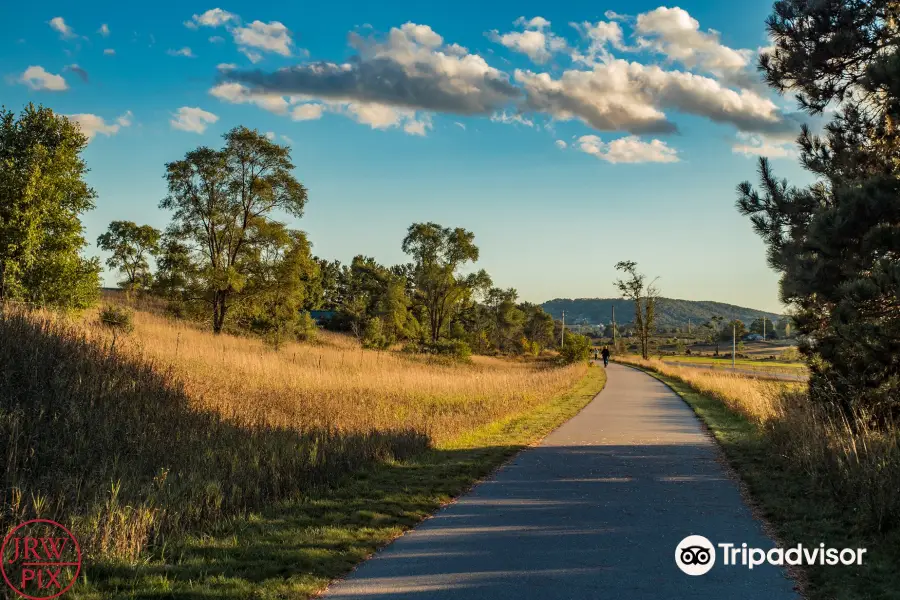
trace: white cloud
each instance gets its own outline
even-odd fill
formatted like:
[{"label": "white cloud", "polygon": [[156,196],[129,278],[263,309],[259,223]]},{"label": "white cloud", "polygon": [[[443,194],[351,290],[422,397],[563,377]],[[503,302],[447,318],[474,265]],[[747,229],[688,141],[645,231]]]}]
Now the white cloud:
[{"label": "white cloud", "polygon": [[172,56],[180,56],[194,58],[195,56],[192,51],[189,47],[184,47],[178,50],[170,49],[166,53]]},{"label": "white cloud", "polygon": [[90,140],[98,134],[104,135],[108,137],[117,133],[121,128],[128,127],[132,124],[132,113],[128,111],[108,124],[102,117],[92,114],[80,114],[66,115],[69,119],[78,123],[83,134]]},{"label": "white cloud", "polygon": [[534,122],[531,120],[518,113],[509,113],[505,111],[500,111],[492,115],[490,119],[493,122],[498,122],[508,124],[520,124],[529,127],[534,127]]},{"label": "white cloud", "polygon": [[418,119],[409,119],[403,124],[403,131],[411,135],[426,136],[428,130],[432,129],[432,122],[430,116],[426,115]]},{"label": "white cloud", "polygon": [[323,104],[308,103],[295,106],[291,111],[291,118],[296,121],[316,120],[322,117],[325,108]]},{"label": "white cloud", "polygon": [[568,146],[566,142],[562,140],[556,140],[555,143],[556,147],[563,150],[567,148]]},{"label": "white cloud", "polygon": [[591,70],[568,70],[556,79],[545,73],[515,70],[515,78],[526,90],[528,108],[549,114],[560,120],[578,118],[598,130],[629,131],[634,133],[671,132],[676,129],[662,110],[671,109],[704,117],[716,122],[732,124],[742,131],[773,133],[783,133],[792,129],[792,125],[772,101],[748,90],[733,91],[711,78],[678,71],[665,71],[657,66],[646,66],[639,63],[615,60],[607,64],[598,64]]},{"label": "white cloud", "polygon": [[236,64],[232,63],[221,63],[216,66],[217,70],[222,71],[226,71],[236,69],[239,67]]},{"label": "white cloud", "polygon": [[226,40],[221,36],[210,36],[208,39],[209,42],[219,44],[217,43],[222,43]]},{"label": "white cloud", "polygon": [[550,60],[554,53],[566,50],[568,46],[565,40],[549,31],[550,22],[540,16],[527,21],[522,16],[513,24],[526,27],[525,31],[500,34],[495,30],[488,33],[488,37],[493,41],[497,42],[514,51],[525,54],[535,62],[539,64],[543,64]]},{"label": "white cloud", "polygon": [[269,140],[271,141],[275,140],[276,136],[277,135],[273,132],[270,131],[265,133],[265,137]]},{"label": "white cloud", "polygon": [[781,138],[743,132],[738,132],[737,137],[737,141],[732,147],[732,151],[747,156],[764,156],[772,158],[786,158],[795,156],[797,153],[794,142]]},{"label": "white cloud", "polygon": [[218,27],[233,22],[239,22],[239,16],[219,8],[215,8],[206,11],[200,15],[194,14],[191,20],[185,22],[184,25],[189,28],[196,29],[202,26],[209,27]]},{"label": "white cloud", "polygon": [[48,72],[41,66],[29,66],[20,77],[18,81],[34,90],[61,91],[67,90],[68,86],[65,80],[62,76]]},{"label": "white cloud", "polygon": [[205,132],[209,124],[215,123],[219,120],[218,116],[212,113],[201,109],[197,107],[189,107],[185,106],[180,108],[172,115],[173,117],[170,121],[170,125],[175,129],[201,134]]},{"label": "white cloud", "polygon": [[102,26],[98,29],[97,33],[104,37],[108,37],[110,35],[110,31],[108,25],[105,23],[101,25]]},{"label": "white cloud", "polygon": [[251,63],[255,64],[261,61],[263,59],[263,55],[250,49],[241,47],[242,48],[237,49],[249,59]]},{"label": "white cloud", "polygon": [[[230,82],[220,84],[209,90],[209,93],[220,100],[234,104],[254,104],[270,112],[283,115],[288,114],[289,103],[283,96],[275,94],[255,94],[247,87],[238,83]],[[230,71],[223,71],[224,74]]]},{"label": "white cloud", "polygon": [[514,21],[514,25],[534,29],[541,29],[549,27],[551,23],[542,17],[537,16],[527,21],[523,15]]},{"label": "white cloud", "polygon": [[612,21],[600,21],[595,23],[587,22],[570,24],[590,43],[586,53],[582,53],[576,50],[572,50],[571,57],[573,62],[585,64],[591,66],[598,62],[609,63],[613,58],[608,47],[623,51],[628,49],[624,42],[624,34],[619,22]]},{"label": "white cloud", "polygon": [[53,30],[57,31],[60,35],[61,39],[69,39],[76,38],[77,36],[69,25],[67,25],[62,17],[53,17],[48,23]]},{"label": "white cloud", "polygon": [[356,33],[350,33],[350,45],[357,50],[357,55],[345,63],[319,62],[307,63],[269,73],[257,71],[239,71],[226,73],[225,77],[244,84],[259,92],[306,96],[334,102],[350,102],[371,103],[420,110],[451,112],[461,114],[491,114],[521,96],[521,91],[511,84],[506,74],[490,66],[480,55],[461,54],[460,46],[444,46],[442,37],[425,25],[407,23],[400,27],[392,28],[384,40],[363,37]]},{"label": "white cloud", "polygon": [[288,144],[292,144],[294,143],[292,139],[286,135],[282,135],[280,136],[282,140],[283,141]]},{"label": "white cloud", "polygon": [[113,49],[109,48],[108,49],[104,49],[103,54],[109,56],[115,55],[116,53],[117,52]]},{"label": "white cloud", "polygon": [[235,43],[240,46],[254,48],[279,54],[283,56],[290,56],[293,42],[288,29],[281,22],[273,21],[268,24],[257,20],[244,27],[235,27],[232,32]]},{"label": "white cloud", "polygon": [[578,149],[610,163],[644,163],[648,162],[661,163],[679,162],[676,150],[668,146],[665,142],[655,139],[648,143],[635,136],[620,138],[607,143],[602,141],[597,135],[586,135],[578,139]]},{"label": "white cloud", "polygon": [[455,125],[463,130],[466,130],[466,126],[462,123],[457,121],[453,123]]},{"label": "white cloud", "polygon": [[680,8],[660,7],[654,10],[638,15],[636,20],[635,29],[639,45],[665,55],[670,59],[679,62],[689,69],[698,69],[742,86],[753,85],[753,80],[746,71],[755,54],[750,50],[736,50],[721,44],[718,31],[710,30],[705,32],[700,30],[699,22],[686,11]]}]

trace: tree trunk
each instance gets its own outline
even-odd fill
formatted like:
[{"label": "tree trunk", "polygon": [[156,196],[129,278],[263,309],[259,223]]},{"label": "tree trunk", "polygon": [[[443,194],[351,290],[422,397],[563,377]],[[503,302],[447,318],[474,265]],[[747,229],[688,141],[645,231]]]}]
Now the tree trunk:
[{"label": "tree trunk", "polygon": [[215,293],[213,303],[213,332],[217,334],[221,333],[224,325],[225,316],[227,311],[227,306],[226,302],[227,298],[227,293],[218,289]]}]

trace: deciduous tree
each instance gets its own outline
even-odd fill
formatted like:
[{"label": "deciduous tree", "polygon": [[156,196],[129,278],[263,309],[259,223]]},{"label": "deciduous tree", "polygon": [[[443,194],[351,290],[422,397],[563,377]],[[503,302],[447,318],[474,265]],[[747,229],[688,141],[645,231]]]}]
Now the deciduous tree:
[{"label": "deciduous tree", "polygon": [[626,275],[625,279],[616,280],[615,284],[624,297],[633,301],[635,309],[635,333],[639,338],[642,357],[648,360],[650,352],[650,339],[655,327],[655,311],[659,296],[659,291],[655,284],[655,279],[647,284],[645,275],[637,272],[637,264],[633,261],[620,261],[615,268]]},{"label": "deciduous tree", "polygon": [[11,111],[0,109],[0,301],[12,300],[70,308],[86,307],[95,301],[99,293],[99,262],[95,259],[85,259],[80,254],[86,244],[80,216],[94,207],[95,192],[83,180],[88,168],[80,155],[88,141],[77,124],[47,108],[29,104],[18,117]]},{"label": "deciduous tree", "polygon": [[431,342],[437,342],[445,331],[454,311],[488,276],[483,270],[464,276],[458,271],[464,264],[478,260],[479,252],[474,243],[474,234],[462,228],[447,228],[434,223],[416,223],[410,226],[402,244],[402,250],[414,259],[409,268],[414,294],[413,299],[422,309]]},{"label": "deciduous tree", "polygon": [[213,331],[217,333],[222,330],[230,308],[241,301],[254,259],[258,255],[261,232],[271,221],[276,210],[297,217],[302,216],[307,197],[307,190],[294,176],[288,148],[274,143],[258,132],[239,126],[224,135],[225,145],[221,150],[201,147],[187,153],[184,159],[166,164],[166,177],[170,194],[159,204],[161,208],[173,211],[173,220],[168,232],[169,236],[187,247],[194,267],[196,288],[191,298],[206,302],[210,310]]},{"label": "deciduous tree", "polygon": [[148,259],[158,254],[161,235],[159,231],[148,225],[139,226],[135,223],[130,221],[112,221],[109,226],[107,231],[99,237],[97,241],[98,247],[113,254],[105,261],[109,267],[119,270],[126,277],[119,285],[127,290],[148,289],[152,283],[152,275]]}]

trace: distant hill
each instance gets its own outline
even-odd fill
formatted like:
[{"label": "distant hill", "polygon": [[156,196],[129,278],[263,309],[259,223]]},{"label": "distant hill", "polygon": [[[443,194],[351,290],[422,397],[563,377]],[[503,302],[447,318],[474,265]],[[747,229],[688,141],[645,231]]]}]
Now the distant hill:
[{"label": "distant hill", "polygon": [[[785,317],[774,313],[712,301],[697,301],[661,298],[657,310],[657,327],[669,328],[674,327],[687,327],[689,322],[696,326],[708,322],[713,315],[721,316],[726,322],[737,318],[748,326],[754,320],[764,316],[775,322]],[[606,324],[611,322],[612,307],[615,307],[617,323],[624,324],[632,322],[634,318],[634,306],[632,301],[623,299],[609,299],[594,298],[590,299],[553,299],[542,304],[543,309],[556,319],[560,319],[563,309],[566,313],[566,323]]]}]

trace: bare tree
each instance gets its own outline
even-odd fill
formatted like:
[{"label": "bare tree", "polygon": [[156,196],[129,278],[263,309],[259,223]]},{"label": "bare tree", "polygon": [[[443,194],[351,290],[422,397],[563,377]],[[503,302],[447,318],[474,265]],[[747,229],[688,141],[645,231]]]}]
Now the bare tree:
[{"label": "bare tree", "polygon": [[656,307],[659,297],[659,290],[656,285],[657,277],[647,284],[645,275],[638,273],[636,269],[637,263],[633,261],[620,261],[615,267],[617,271],[622,271],[627,277],[623,279],[616,280],[615,284],[625,298],[631,299],[634,303],[635,313],[635,330],[639,337],[642,357],[648,360],[650,351],[650,338],[654,329]]}]

